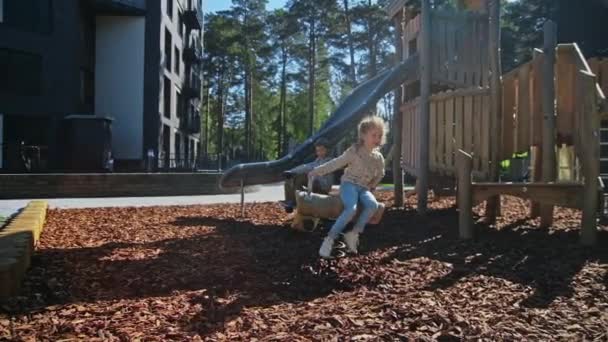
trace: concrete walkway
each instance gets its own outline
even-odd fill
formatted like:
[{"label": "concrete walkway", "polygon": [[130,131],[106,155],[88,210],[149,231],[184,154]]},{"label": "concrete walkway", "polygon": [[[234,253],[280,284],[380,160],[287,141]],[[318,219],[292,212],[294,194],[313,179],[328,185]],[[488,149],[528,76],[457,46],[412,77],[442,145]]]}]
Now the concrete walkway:
[{"label": "concrete walkway", "polygon": [[[67,198],[45,199],[48,203],[50,208],[86,208],[109,207],[128,207],[186,205],[196,205],[226,203],[240,203],[240,194],[227,194],[224,195],[173,196],[153,197],[122,197],[100,198]],[[283,186],[281,182],[280,184],[261,185],[259,191],[247,193],[245,195],[245,201],[249,203],[254,202],[259,202],[278,201],[284,198]],[[34,199],[21,199],[19,200],[0,200],[0,216],[9,216],[26,206],[29,201]]]},{"label": "concrete walkway", "polygon": [[[48,203],[50,208],[61,208],[65,209],[74,208],[122,207],[166,206],[179,205],[199,205],[225,203],[240,203],[240,194],[227,194],[225,195],[172,196],[154,197],[120,197],[98,198],[67,198],[45,199]],[[245,194],[245,200],[247,203],[258,202],[276,202],[284,199],[283,183],[272,184],[259,186],[259,191],[251,192]],[[0,216],[8,217],[27,205],[28,202],[34,199],[6,200],[0,200]],[[386,187],[378,190],[385,191],[392,190],[392,187]]]}]

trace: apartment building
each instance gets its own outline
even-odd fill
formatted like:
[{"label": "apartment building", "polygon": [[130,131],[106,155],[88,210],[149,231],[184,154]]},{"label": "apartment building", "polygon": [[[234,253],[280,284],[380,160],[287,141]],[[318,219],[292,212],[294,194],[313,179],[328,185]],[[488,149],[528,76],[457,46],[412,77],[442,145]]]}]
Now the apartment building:
[{"label": "apartment building", "polygon": [[202,28],[202,0],[0,0],[0,171],[5,172],[24,172],[23,147],[36,147],[42,161],[41,171],[63,170],[67,153],[72,152],[63,137],[66,117],[99,119],[112,118],[111,150],[116,169],[138,170],[144,168],[148,154],[152,153],[159,166],[188,162],[194,159],[198,151],[200,124],[199,106],[201,82]]}]

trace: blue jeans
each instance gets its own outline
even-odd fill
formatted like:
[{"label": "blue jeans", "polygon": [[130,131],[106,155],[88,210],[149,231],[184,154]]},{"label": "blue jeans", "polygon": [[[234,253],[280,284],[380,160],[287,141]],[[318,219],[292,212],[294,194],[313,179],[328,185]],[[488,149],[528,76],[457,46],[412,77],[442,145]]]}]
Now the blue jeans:
[{"label": "blue jeans", "polygon": [[363,209],[353,229],[355,231],[359,233],[363,232],[366,224],[370,218],[378,208],[378,203],[372,193],[367,189],[361,186],[348,182],[342,182],[340,186],[340,196],[344,206],[344,210],[335,222],[328,234],[329,237],[336,239],[342,232],[355,215],[357,211],[357,205],[359,201],[363,205]]}]

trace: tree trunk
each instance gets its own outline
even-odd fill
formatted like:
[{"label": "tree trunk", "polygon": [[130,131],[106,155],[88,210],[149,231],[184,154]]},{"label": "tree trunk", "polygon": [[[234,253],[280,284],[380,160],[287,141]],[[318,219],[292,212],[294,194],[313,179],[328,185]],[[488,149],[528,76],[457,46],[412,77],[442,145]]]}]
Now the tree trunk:
[{"label": "tree trunk", "polygon": [[349,49],[350,61],[349,75],[351,84],[353,87],[357,84],[356,77],[355,54],[354,42],[353,41],[351,20],[350,17],[349,0],[344,0],[345,15],[345,19],[347,31],[347,37]]},{"label": "tree trunk", "polygon": [[310,24],[309,41],[309,86],[308,84],[309,92],[308,96],[309,122],[309,137],[314,133],[314,114],[315,110],[314,106],[315,92],[315,83],[316,49],[316,24],[313,18]]},{"label": "tree trunk", "polygon": [[219,103],[218,101],[219,108],[218,112],[217,133],[217,140],[216,153],[218,154],[218,158],[221,158],[223,147],[224,129],[223,131],[224,121],[224,109],[225,111],[224,102],[225,104],[224,97],[224,81],[225,67],[226,66],[222,65],[219,77],[218,88],[218,93]]},{"label": "tree trunk", "polygon": [[374,38],[376,35],[374,31],[372,14],[373,16],[372,5],[372,1],[368,0],[368,4],[370,12],[370,18],[368,19],[367,36],[367,43],[369,52],[370,72],[369,78],[374,77],[377,73],[376,52],[376,48]]},{"label": "tree trunk", "polygon": [[249,67],[249,63],[246,63],[244,79],[245,99],[245,150],[246,160],[249,161],[251,157],[251,145],[250,147],[251,139],[251,109],[249,105],[250,104],[249,99],[250,86],[249,81],[250,80],[249,75],[250,72]]},{"label": "tree trunk", "polygon": [[279,118],[278,122],[279,126],[278,145],[278,154],[279,158],[285,154],[284,145],[285,147],[286,125],[286,86],[286,75],[287,53],[286,48],[282,46],[282,65],[281,78],[280,101]]},{"label": "tree trunk", "polygon": [[204,139],[202,149],[203,153],[201,153],[205,156],[207,156],[208,152],[209,140],[209,134],[208,123],[209,119],[211,102],[210,99],[210,88],[208,88],[207,91],[207,100],[206,111],[204,119],[204,128],[203,126]]}]

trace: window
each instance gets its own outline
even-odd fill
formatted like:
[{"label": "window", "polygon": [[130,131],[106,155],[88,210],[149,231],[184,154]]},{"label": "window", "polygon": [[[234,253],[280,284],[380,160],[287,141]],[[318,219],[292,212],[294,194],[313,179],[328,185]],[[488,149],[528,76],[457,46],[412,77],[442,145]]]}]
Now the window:
[{"label": "window", "polygon": [[8,49],[0,49],[0,91],[3,92],[25,95],[39,95],[41,91],[42,77],[42,59],[39,55]]},{"label": "window", "polygon": [[16,1],[0,0],[0,24],[17,29],[30,32],[45,33],[50,33],[52,29],[52,23],[53,11],[52,0],[22,0]]},{"label": "window", "polygon": [[164,108],[163,113],[166,118],[171,118],[171,90],[172,90],[170,78],[164,77],[164,83],[163,96]]},{"label": "window", "polygon": [[173,0],[167,0],[166,5],[166,13],[169,18],[172,18],[173,12]]},{"label": "window", "polygon": [[178,28],[178,32],[181,38],[182,37],[184,36],[184,29],[183,18],[183,14],[181,10],[179,11],[178,12],[178,25],[177,23]]},{"label": "window", "polygon": [[172,60],[171,56],[172,50],[172,39],[171,34],[169,30],[165,28],[165,44],[164,48],[165,56],[165,68],[166,70],[171,71],[172,65]]},{"label": "window", "polygon": [[181,108],[182,110],[182,97],[180,93],[178,92],[176,92],[176,96],[175,111],[177,117],[181,119],[183,114]]},{"label": "window", "polygon": [[180,73],[180,52],[178,48],[176,46],[174,49],[174,54],[175,58],[174,63],[174,71],[179,77]]}]

